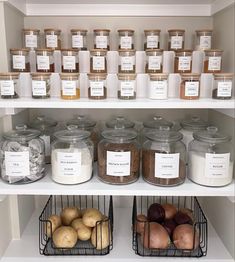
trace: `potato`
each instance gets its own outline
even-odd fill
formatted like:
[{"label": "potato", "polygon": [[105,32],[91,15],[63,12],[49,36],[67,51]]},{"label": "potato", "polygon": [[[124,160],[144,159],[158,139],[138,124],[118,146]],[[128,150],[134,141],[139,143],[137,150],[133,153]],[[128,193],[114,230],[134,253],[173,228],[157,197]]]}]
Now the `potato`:
[{"label": "potato", "polygon": [[77,233],[72,227],[68,226],[62,226],[55,230],[55,231],[53,234],[53,239],[54,245],[58,248],[72,248],[76,245],[77,241]]},{"label": "potato", "polygon": [[97,222],[102,220],[103,215],[102,214],[98,209],[92,208],[90,208],[86,210],[84,214],[82,219],[85,226],[86,225],[88,227],[95,227]]},{"label": "potato", "polygon": [[98,225],[94,227],[92,231],[91,240],[92,245],[98,250],[104,249],[108,247],[110,244],[111,234],[110,236],[109,227],[110,229],[108,222],[101,222],[97,224]]},{"label": "potato", "polygon": [[80,218],[81,217],[81,213],[79,209],[75,207],[67,207],[63,209],[60,215],[61,216],[62,224],[66,226],[70,225],[73,220],[77,218]]},{"label": "potato", "polygon": [[72,227],[77,231],[78,239],[84,241],[86,241],[90,239],[92,230],[88,227],[83,224],[82,219],[83,218],[79,218],[74,220],[73,221],[71,224]]},{"label": "potato", "polygon": [[52,215],[47,219],[51,222],[46,222],[46,233],[48,237],[52,237],[51,236],[56,229],[61,226],[62,223],[61,220],[60,216],[56,215]]}]

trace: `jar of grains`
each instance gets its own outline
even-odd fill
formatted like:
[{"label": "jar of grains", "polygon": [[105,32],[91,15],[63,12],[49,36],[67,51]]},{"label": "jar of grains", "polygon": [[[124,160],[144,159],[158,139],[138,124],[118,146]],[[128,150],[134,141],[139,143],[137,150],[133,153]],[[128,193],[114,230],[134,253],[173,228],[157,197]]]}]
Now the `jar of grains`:
[{"label": "jar of grains", "polygon": [[31,74],[32,78],[32,98],[38,99],[49,98],[50,96],[51,83],[50,79],[51,73],[33,73]]},{"label": "jar of grains", "polygon": [[149,30],[144,30],[145,39],[144,42],[144,50],[149,49],[159,49],[160,47],[160,34],[161,30],[157,29],[151,29]]},{"label": "jar of grains", "polygon": [[79,71],[79,64],[78,55],[78,51],[73,49],[62,49],[61,51],[62,61],[61,65],[62,67],[62,72],[67,73],[78,73]]},{"label": "jar of grains", "polygon": [[167,99],[168,97],[168,74],[150,74],[149,77],[149,88],[148,97],[151,99],[157,99],[155,100],[162,99]]},{"label": "jar of grains", "polygon": [[11,67],[13,72],[30,72],[30,68],[29,53],[29,49],[25,48],[23,49],[10,49],[11,57]]},{"label": "jar of grains", "polygon": [[145,72],[148,73],[162,73],[163,69],[163,50],[161,49],[148,49],[144,52],[146,52],[146,61]]},{"label": "jar of grains", "polygon": [[61,98],[67,100],[73,100],[80,99],[80,89],[79,78],[79,74],[77,73],[62,73],[60,74],[61,82]]},{"label": "jar of grains", "polygon": [[110,30],[106,29],[95,29],[94,31],[93,29],[94,35],[94,48],[97,49],[103,49],[110,50]]},{"label": "jar of grains", "polygon": [[135,50],[129,50],[125,49],[127,50],[119,50],[119,67],[118,72],[121,73],[135,73],[136,67],[136,58],[135,54],[136,54]]},{"label": "jar of grains", "polygon": [[107,59],[106,54],[107,56],[107,52],[106,50],[94,49],[90,51],[90,72],[93,73],[107,73]]},{"label": "jar of grains", "polygon": [[19,83],[19,73],[16,73],[11,72],[7,73],[0,73],[0,86],[1,98],[6,99],[12,99],[17,98],[19,97],[18,93]]},{"label": "jar of grains", "polygon": [[55,71],[54,60],[54,54],[53,50],[49,49],[36,49],[36,71],[39,72],[53,72]]},{"label": "jar of grains", "polygon": [[214,49],[216,50],[207,50],[205,51],[204,64],[204,73],[220,73],[222,69],[222,55],[223,51],[222,50],[218,50]]},{"label": "jar of grains", "polygon": [[126,29],[120,29],[118,30],[119,36],[119,49],[134,49],[134,30]]},{"label": "jar of grains", "polygon": [[23,45],[25,48],[29,48],[30,50],[34,50],[39,47],[39,38],[40,30],[36,29],[24,29],[22,30],[23,34]]},{"label": "jar of grains", "polygon": [[136,99],[136,74],[118,74],[118,97],[119,99],[128,100]]},{"label": "jar of grains", "polygon": [[94,100],[106,99],[107,97],[107,87],[106,80],[107,74],[90,73],[89,75],[88,73],[89,84],[88,91],[88,95],[89,99],[96,99]]},{"label": "jar of grains", "polygon": [[87,50],[87,30],[81,29],[71,29],[72,41],[72,47],[73,49],[82,50]]},{"label": "jar of grains", "polygon": [[212,98],[215,99],[220,99],[224,100],[231,99],[232,97],[233,83],[233,79],[234,75],[231,73],[221,73],[217,74],[214,74],[214,81],[212,93]]},{"label": "jar of grains", "polygon": [[61,48],[61,30],[57,29],[44,29],[45,39],[45,44],[46,48],[49,48],[55,50],[60,50]]},{"label": "jar of grains", "polygon": [[199,99],[200,95],[200,74],[182,74],[181,76],[180,93],[180,97],[181,99],[190,100],[194,100]]},{"label": "jar of grains", "polygon": [[184,49],[185,35],[185,30],[179,29],[171,29],[173,30],[168,30],[169,35],[168,46],[168,50],[173,51],[180,50]]},{"label": "jar of grains", "polygon": [[212,45],[212,36],[213,30],[206,29],[202,29],[200,30],[196,30],[196,50],[202,50],[202,51],[206,50],[211,49]]},{"label": "jar of grains", "polygon": [[180,51],[176,51],[175,55],[174,70],[175,73],[191,73],[192,69],[192,50],[182,50]]}]

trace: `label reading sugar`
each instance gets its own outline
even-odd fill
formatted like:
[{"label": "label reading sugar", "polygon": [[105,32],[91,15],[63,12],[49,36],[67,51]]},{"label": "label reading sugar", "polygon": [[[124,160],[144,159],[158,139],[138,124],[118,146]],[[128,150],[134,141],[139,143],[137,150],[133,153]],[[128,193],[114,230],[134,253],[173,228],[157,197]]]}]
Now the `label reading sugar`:
[{"label": "label reading sugar", "polygon": [[232,81],[226,81],[224,82],[218,82],[217,95],[219,97],[231,97],[232,95]]},{"label": "label reading sugar", "polygon": [[129,97],[130,96],[134,96],[135,86],[133,81],[121,81],[120,89],[121,93],[121,97],[122,96],[126,97],[125,96]]},{"label": "label reading sugar", "polygon": [[75,70],[76,68],[76,61],[75,56],[63,56],[63,68],[66,70]]},{"label": "label reading sugar", "polygon": [[25,68],[25,56],[17,55],[13,55],[13,68],[15,69],[24,70]]},{"label": "label reading sugar", "polygon": [[93,96],[104,96],[104,83],[100,81],[90,81],[90,95]]},{"label": "label reading sugar", "polygon": [[168,87],[167,80],[162,80],[164,81],[150,81],[150,89],[149,98],[152,99],[167,99],[167,95],[168,91],[167,89]]},{"label": "label reading sugar", "polygon": [[50,144],[50,136],[44,135],[40,136],[40,138],[44,141],[45,147],[45,156],[50,156],[51,147]]},{"label": "label reading sugar", "polygon": [[181,36],[172,36],[171,39],[171,48],[174,49],[182,49],[183,39],[183,37]]},{"label": "label reading sugar", "polygon": [[71,153],[58,152],[57,154],[58,168],[59,174],[57,175],[64,176],[79,176],[81,173],[81,152]]},{"label": "label reading sugar", "polygon": [[14,95],[14,81],[12,80],[3,80],[5,81],[0,81],[1,93],[2,96],[10,96]]},{"label": "label reading sugar", "polygon": [[10,152],[6,151],[5,154],[5,160],[6,174],[7,176],[18,177],[26,177],[30,175],[29,156],[29,152]]},{"label": "label reading sugar", "polygon": [[81,35],[73,35],[72,38],[72,47],[75,48],[83,48],[83,36]]},{"label": "label reading sugar", "polygon": [[62,92],[64,96],[75,96],[76,94],[76,81],[66,80],[62,80]]},{"label": "label reading sugar", "polygon": [[187,56],[183,57],[179,57],[178,70],[187,71],[191,70],[191,56]]},{"label": "label reading sugar", "polygon": [[33,96],[46,96],[46,81],[40,80],[32,80],[32,92]]},{"label": "label reading sugar", "polygon": [[178,153],[173,154],[169,154],[155,153],[155,177],[160,178],[170,179],[171,178],[178,178],[179,176],[179,168],[180,154]]},{"label": "label reading sugar", "polygon": [[107,160],[106,169],[107,175],[112,176],[129,176],[130,174],[131,156],[131,152],[117,152],[107,151]]},{"label": "label reading sugar", "polygon": [[159,36],[147,36],[147,48],[158,48]]},{"label": "label reading sugar", "polygon": [[209,178],[218,178],[220,179],[229,176],[229,167],[230,157],[230,153],[220,154],[214,154],[206,153],[206,159],[205,172],[205,176]]},{"label": "label reading sugar", "polygon": [[148,69],[151,70],[159,70],[161,69],[162,61],[162,56],[149,56],[148,61]]},{"label": "label reading sugar", "polygon": [[108,40],[107,36],[96,36],[96,41],[95,39],[96,44],[96,48],[101,48],[102,50],[102,48],[106,49],[108,44]]},{"label": "label reading sugar", "polygon": [[132,37],[128,36],[121,36],[120,39],[120,45],[121,49],[131,49],[132,47]]},{"label": "label reading sugar", "polygon": [[217,70],[221,70],[221,57],[209,57],[208,68],[209,71]]},{"label": "label reading sugar", "polygon": [[49,56],[42,56],[38,55],[37,58],[37,69],[40,70],[48,70],[50,69],[50,65]]},{"label": "label reading sugar", "polygon": [[200,48],[205,49],[211,49],[211,36],[200,36]]},{"label": "label reading sugar", "polygon": [[105,58],[103,57],[93,56],[93,70],[105,70]]},{"label": "label reading sugar", "polygon": [[37,35],[25,35],[25,44],[27,48],[37,48]]},{"label": "label reading sugar", "polygon": [[121,70],[124,71],[133,71],[134,69],[134,59],[136,58],[128,56],[126,57],[120,57]]},{"label": "label reading sugar", "polygon": [[57,35],[46,35],[46,44],[48,48],[57,48],[58,46],[58,39]]},{"label": "label reading sugar", "polygon": [[185,84],[185,96],[199,96],[199,81],[186,81]]}]

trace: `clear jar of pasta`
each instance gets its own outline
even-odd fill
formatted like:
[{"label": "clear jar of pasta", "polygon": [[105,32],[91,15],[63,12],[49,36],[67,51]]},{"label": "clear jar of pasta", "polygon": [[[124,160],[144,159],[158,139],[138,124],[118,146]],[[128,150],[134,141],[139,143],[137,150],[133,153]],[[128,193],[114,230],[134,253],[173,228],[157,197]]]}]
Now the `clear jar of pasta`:
[{"label": "clear jar of pasta", "polygon": [[62,73],[60,74],[61,82],[61,98],[67,100],[75,100],[80,98],[80,91],[79,74],[77,73]]},{"label": "clear jar of pasta", "polygon": [[49,98],[50,96],[51,83],[50,79],[51,73],[33,73],[31,74],[32,80],[32,98],[39,99]]},{"label": "clear jar of pasta", "polygon": [[168,46],[168,50],[173,51],[177,50],[181,50],[184,49],[185,35],[185,30],[179,29],[170,29],[172,30],[168,30],[169,35]]},{"label": "clear jar of pasta", "polygon": [[61,48],[61,30],[57,29],[53,29],[49,28],[50,29],[44,29],[45,39],[45,44],[46,48],[49,48],[55,50],[60,50]]},{"label": "clear jar of pasta", "polygon": [[29,53],[29,49],[24,48],[22,49],[10,49],[11,57],[11,67],[13,72],[30,72],[30,68]]},{"label": "clear jar of pasta", "polygon": [[119,49],[134,49],[134,30],[128,29],[120,29],[118,30],[119,38]]},{"label": "clear jar of pasta", "polygon": [[71,29],[72,41],[72,48],[74,49],[83,50],[87,50],[87,30],[81,29]]},{"label": "clear jar of pasta", "polygon": [[211,49],[212,45],[212,38],[213,30],[207,29],[203,29],[199,30],[196,30],[196,50],[202,50],[202,51]]},{"label": "clear jar of pasta", "polygon": [[94,48],[97,49],[103,49],[110,50],[110,30],[106,29],[95,29],[94,32]]},{"label": "clear jar of pasta", "polygon": [[23,34],[23,45],[25,48],[29,48],[30,50],[34,50],[39,47],[39,38],[40,30],[36,29],[24,29],[22,30]]},{"label": "clear jar of pasta", "polygon": [[94,49],[90,51],[90,72],[93,73],[107,73],[107,59],[106,54],[107,56],[107,52],[106,50]]},{"label": "clear jar of pasta", "polygon": [[182,74],[181,77],[180,94],[180,98],[183,99],[190,100],[194,100],[199,99],[200,95],[200,74]]},{"label": "clear jar of pasta", "polygon": [[161,30],[157,29],[151,29],[149,30],[144,30],[145,37],[144,44],[144,50],[149,49],[159,49],[160,47],[160,34]]},{"label": "clear jar of pasta", "polygon": [[0,73],[0,84],[1,98],[6,99],[12,99],[17,98],[19,97],[18,93],[19,79],[19,73],[16,73],[11,72],[7,73]]},{"label": "clear jar of pasta", "polygon": [[182,50],[180,51],[176,51],[175,55],[174,70],[175,73],[191,73],[192,69],[192,50]]},{"label": "clear jar of pasta", "polygon": [[62,68],[62,72],[67,73],[75,73],[79,72],[79,64],[78,55],[78,51],[73,49],[62,49],[61,52],[61,56],[62,60],[61,64]]},{"label": "clear jar of pasta", "polygon": [[136,67],[136,51],[131,49],[127,50],[128,49],[124,50],[119,50],[119,65],[118,72],[121,73],[135,73]]},{"label": "clear jar of pasta", "polygon": [[136,99],[136,74],[118,74],[118,98],[124,100],[129,100]]},{"label": "clear jar of pasta", "polygon": [[146,52],[146,61],[145,72],[148,73],[162,73],[163,69],[163,50],[161,49],[147,49]]},{"label": "clear jar of pasta", "polygon": [[55,72],[54,57],[53,53],[54,54],[53,50],[49,49],[36,49],[36,71],[39,72],[44,72],[48,73],[49,72]]},{"label": "clear jar of pasta", "polygon": [[204,64],[204,73],[220,73],[222,69],[222,57],[223,51],[221,50],[215,49],[211,50],[207,50],[205,51]]},{"label": "clear jar of pasta", "polygon": [[148,96],[150,99],[154,99],[158,100],[159,99],[167,99],[168,97],[168,74],[150,74],[149,77],[149,91]]},{"label": "clear jar of pasta", "polygon": [[89,84],[88,91],[88,95],[89,99],[96,99],[94,100],[106,99],[107,97],[107,87],[106,80],[107,74],[94,73],[90,73],[89,75],[88,73]]},{"label": "clear jar of pasta", "polygon": [[221,73],[217,74],[214,74],[214,81],[212,93],[212,98],[215,99],[219,99],[224,100],[231,99],[232,97],[233,83],[233,79],[234,75],[231,73]]}]

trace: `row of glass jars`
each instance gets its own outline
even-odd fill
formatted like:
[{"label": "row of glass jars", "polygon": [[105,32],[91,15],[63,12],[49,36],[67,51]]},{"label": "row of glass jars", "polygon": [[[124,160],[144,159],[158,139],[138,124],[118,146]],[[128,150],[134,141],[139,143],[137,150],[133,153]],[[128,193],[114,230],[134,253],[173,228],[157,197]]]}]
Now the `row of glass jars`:
[{"label": "row of glass jars", "polygon": [[[185,37],[185,30],[181,29],[172,29],[168,31],[169,37],[168,44],[168,50],[175,50],[184,49]],[[44,29],[45,47],[58,50],[61,49],[61,30],[57,29]],[[94,37],[94,48],[105,49],[110,50],[110,29],[93,29]],[[211,49],[212,41],[212,30],[207,29],[205,30],[196,30],[196,50],[204,50]],[[77,29],[71,29],[71,36],[72,48],[82,50],[87,50],[87,30]],[[119,39],[119,49],[135,49],[134,42],[134,35],[135,31],[130,29],[118,29]],[[144,30],[144,34],[145,38],[144,43],[144,50],[151,48],[157,49],[160,48],[160,36],[161,30],[157,29],[153,29],[149,30]],[[29,48],[33,50],[39,47],[39,40],[40,30],[36,29],[23,29],[24,47]]]}]

